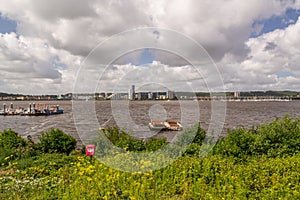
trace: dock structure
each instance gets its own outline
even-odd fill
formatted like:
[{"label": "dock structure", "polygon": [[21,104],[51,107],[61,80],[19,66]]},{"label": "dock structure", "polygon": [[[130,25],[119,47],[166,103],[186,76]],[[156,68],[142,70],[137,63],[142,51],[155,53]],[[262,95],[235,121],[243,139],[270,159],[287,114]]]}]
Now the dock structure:
[{"label": "dock structure", "polygon": [[15,109],[13,103],[11,103],[9,108],[8,109],[5,103],[3,105],[3,109],[0,110],[0,115],[5,115],[3,116],[10,115],[31,116],[45,116],[57,114],[63,114],[64,112],[64,110],[59,108],[59,105],[51,106],[49,106],[43,103],[37,103],[39,104],[31,103],[33,104],[30,103],[28,108],[26,109],[22,107]]}]

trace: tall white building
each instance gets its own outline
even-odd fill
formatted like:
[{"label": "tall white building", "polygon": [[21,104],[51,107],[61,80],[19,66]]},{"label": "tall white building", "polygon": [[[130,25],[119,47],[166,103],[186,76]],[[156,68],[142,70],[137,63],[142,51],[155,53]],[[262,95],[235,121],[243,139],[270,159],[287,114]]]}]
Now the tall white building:
[{"label": "tall white building", "polygon": [[135,100],[135,85],[132,85],[130,89],[129,88],[128,96],[129,100]]},{"label": "tall white building", "polygon": [[234,94],[234,98],[240,98],[240,92],[239,91],[235,91]]}]

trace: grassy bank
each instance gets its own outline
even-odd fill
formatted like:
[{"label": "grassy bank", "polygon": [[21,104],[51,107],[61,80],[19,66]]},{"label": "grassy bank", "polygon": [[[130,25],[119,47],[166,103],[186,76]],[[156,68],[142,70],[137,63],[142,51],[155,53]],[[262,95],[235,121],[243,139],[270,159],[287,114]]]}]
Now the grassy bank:
[{"label": "grassy bank", "polygon": [[[184,154],[171,164],[158,170],[144,173],[133,173],[114,170],[106,166],[95,159],[91,160],[78,151],[59,150],[63,147],[47,144],[35,144],[27,140],[22,140],[17,135],[7,138],[7,134],[1,133],[0,142],[1,153],[5,144],[11,143],[13,151],[7,150],[5,155],[0,156],[1,161],[0,178],[0,199],[280,199],[300,199],[300,124],[299,119],[292,119],[287,117],[250,129],[244,129],[230,130],[228,136],[220,140],[209,154],[205,157],[200,159],[198,155],[205,133],[200,127],[196,127],[196,135],[193,142]],[[149,152],[166,146],[165,140],[152,140],[148,143],[136,140],[116,128],[111,128],[106,134],[111,141],[125,151]],[[69,139],[62,134],[56,137],[64,137],[66,144]],[[139,165],[149,165],[149,163],[138,162]],[[55,140],[48,137],[48,141]],[[189,133],[184,136],[189,137]]]}]

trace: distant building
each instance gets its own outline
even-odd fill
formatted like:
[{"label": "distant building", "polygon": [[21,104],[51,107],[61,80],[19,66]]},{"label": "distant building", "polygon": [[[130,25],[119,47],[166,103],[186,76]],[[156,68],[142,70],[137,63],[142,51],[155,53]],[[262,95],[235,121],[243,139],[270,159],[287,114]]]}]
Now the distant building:
[{"label": "distant building", "polygon": [[115,93],[114,95],[113,93],[112,99],[115,100],[120,100],[122,97],[123,96],[119,93]]},{"label": "distant building", "polygon": [[15,100],[22,100],[20,101],[25,100],[25,97],[23,96],[19,96],[15,98],[17,99]]},{"label": "distant building", "polygon": [[153,94],[152,92],[152,98],[153,100],[158,99],[158,92],[154,92]]},{"label": "distant building", "polygon": [[167,95],[166,95],[168,99],[175,99],[175,95],[174,91],[167,91]]},{"label": "distant building", "polygon": [[[147,91],[142,91],[136,92],[135,89],[135,85],[132,85],[130,89],[128,91],[127,99],[132,100],[161,100],[172,99],[176,99],[175,92],[173,91],[168,90],[166,91],[151,91],[145,92]],[[126,96],[122,95],[122,98]]]},{"label": "distant building", "polygon": [[135,85],[132,85],[132,86],[129,90],[128,94],[129,100],[135,100],[135,95],[136,97],[135,92]]},{"label": "distant building", "polygon": [[167,92],[158,92],[158,99],[163,100],[167,98]]},{"label": "distant building", "polygon": [[240,92],[236,91],[234,93],[234,98],[240,98]]},{"label": "distant building", "polygon": [[139,100],[145,100],[149,99],[149,93],[147,92],[140,92],[138,93],[137,94],[138,97],[136,98]]}]

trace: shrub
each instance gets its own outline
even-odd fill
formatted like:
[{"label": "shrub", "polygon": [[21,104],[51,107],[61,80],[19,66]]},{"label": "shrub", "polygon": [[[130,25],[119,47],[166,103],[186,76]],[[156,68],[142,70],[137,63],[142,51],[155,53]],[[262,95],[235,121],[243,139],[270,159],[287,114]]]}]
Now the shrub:
[{"label": "shrub", "polygon": [[62,131],[58,129],[54,130],[55,129],[51,129],[46,132],[44,132],[38,137],[40,141],[38,144],[38,145],[42,152],[47,153],[65,153],[68,155],[71,151],[75,150],[76,146],[76,140],[71,136],[66,134]]},{"label": "shrub", "polygon": [[285,156],[290,155],[294,155],[300,152],[300,123],[298,118],[292,119],[286,116],[282,119],[276,119],[269,123],[260,125],[258,127],[248,130],[244,128],[240,128],[235,130],[229,130],[227,137],[220,140],[215,147],[213,152],[216,154],[220,154],[228,156],[232,156],[242,158],[253,155],[257,156],[266,155],[269,157]]},{"label": "shrub", "polygon": [[167,140],[165,139],[167,138],[152,138],[148,140],[147,140],[145,144],[146,151],[157,151],[157,150],[162,148],[168,144]]},{"label": "shrub", "polygon": [[[114,145],[126,151],[138,152],[151,151],[155,151],[159,149],[164,147],[167,143],[166,138],[151,138],[147,140],[143,140],[136,138],[133,137],[129,134],[115,126],[116,127],[107,127],[104,132],[105,137],[111,141]],[[105,149],[109,147],[105,144],[101,138],[102,134],[101,133],[98,140],[94,141],[97,145],[100,150],[101,154],[105,154]]]},{"label": "shrub", "polygon": [[18,136],[18,133],[10,129],[9,130],[5,130],[1,132],[0,133],[0,148],[10,149],[15,148],[21,146],[25,146],[26,144],[26,142],[22,137]]},{"label": "shrub", "polygon": [[292,119],[286,115],[283,119],[276,119],[269,123],[258,126],[254,132],[251,132],[251,134],[255,135],[255,141],[250,149],[256,154],[265,154],[271,157],[281,156],[286,155],[292,155],[296,154],[300,152],[300,122],[298,118]]},{"label": "shrub", "polygon": [[228,156],[232,156],[240,158],[245,156],[246,155],[250,155],[253,153],[250,149],[250,148],[253,144],[254,140],[253,134],[250,134],[247,130],[243,128],[238,128],[240,129],[233,130],[229,130],[228,133],[227,137],[223,138],[219,141],[215,147],[214,152],[217,154],[222,154]]},{"label": "shrub", "polygon": [[0,163],[6,164],[11,160],[16,158],[20,158],[25,150],[26,145],[26,141],[21,137],[14,131],[9,129],[10,130],[5,130],[1,132],[0,133]]},{"label": "shrub", "polygon": [[174,143],[174,147],[176,148],[176,146],[180,149],[186,149],[185,153],[182,155],[199,155],[200,150],[204,140],[206,136],[206,131],[198,124],[197,124],[192,127],[186,129],[179,135]]}]

